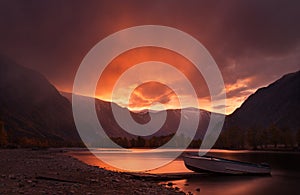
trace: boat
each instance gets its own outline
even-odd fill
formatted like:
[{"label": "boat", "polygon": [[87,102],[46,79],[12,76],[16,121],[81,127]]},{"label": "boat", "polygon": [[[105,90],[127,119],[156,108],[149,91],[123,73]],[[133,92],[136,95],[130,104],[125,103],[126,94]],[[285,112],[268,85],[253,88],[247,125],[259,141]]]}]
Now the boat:
[{"label": "boat", "polygon": [[255,164],[255,163],[244,162],[215,157],[210,156],[206,156],[190,155],[188,154],[183,156],[184,163],[187,168],[193,171],[204,173],[202,172],[211,173],[223,174],[238,175],[269,175],[271,174],[271,170],[270,166],[266,163]]}]

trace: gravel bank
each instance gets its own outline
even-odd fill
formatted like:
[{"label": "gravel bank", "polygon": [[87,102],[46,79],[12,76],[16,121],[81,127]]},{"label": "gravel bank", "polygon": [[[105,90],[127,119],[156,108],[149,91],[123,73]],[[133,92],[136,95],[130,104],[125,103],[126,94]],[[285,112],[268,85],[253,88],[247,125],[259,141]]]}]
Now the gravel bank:
[{"label": "gravel bank", "polygon": [[76,159],[61,153],[57,150],[39,150],[35,151],[30,149],[0,149],[0,194],[85,194],[89,195],[96,194],[185,194],[174,189],[165,188],[154,181],[143,181],[143,179],[137,179],[125,173],[114,172],[92,166],[87,165]]}]

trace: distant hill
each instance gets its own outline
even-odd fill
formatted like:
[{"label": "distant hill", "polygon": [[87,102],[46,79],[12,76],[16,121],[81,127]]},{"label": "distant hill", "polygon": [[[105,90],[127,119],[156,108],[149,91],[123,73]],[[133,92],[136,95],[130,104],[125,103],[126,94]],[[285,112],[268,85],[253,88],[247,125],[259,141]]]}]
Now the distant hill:
[{"label": "distant hill", "polygon": [[[98,116],[98,118],[102,126],[110,137],[125,137],[129,139],[137,137],[128,133],[121,128],[117,123],[115,119],[111,110],[111,103],[103,101],[104,100],[95,99],[95,106]],[[149,138],[156,136],[156,137],[163,136],[167,136],[176,133],[180,121],[181,115],[181,109],[174,109],[172,110],[167,110],[167,116],[166,121],[163,125],[155,134],[144,137]],[[210,118],[210,112],[204,110],[200,110],[200,120],[195,138],[196,139],[202,139],[206,131]],[[150,116],[148,112],[129,112],[135,121],[142,124],[149,122]],[[193,108],[186,108],[185,111],[186,111],[183,119],[188,123],[195,120],[195,116],[194,112],[199,110]],[[71,103],[72,93],[61,92],[61,94],[67,98]],[[150,111],[155,117],[159,117],[162,115],[162,111]],[[125,112],[123,111],[127,109],[119,106],[116,106],[117,111],[120,113]],[[188,135],[192,128],[186,127],[187,135]],[[89,98],[91,97],[80,96],[83,98]]]},{"label": "distant hill", "polygon": [[68,145],[81,142],[74,125],[70,102],[57,91],[55,87],[48,82],[46,78],[37,72],[19,65],[3,56],[0,56],[0,120],[3,121],[10,142],[14,143],[18,143],[22,145]]},{"label": "distant hill", "polygon": [[269,127],[273,125],[279,128],[285,128],[289,129],[293,131],[299,130],[300,126],[300,71],[298,71],[283,76],[283,77],[266,87],[258,89],[256,92],[247,98],[240,108],[236,109],[232,114],[227,117],[227,122],[226,126],[230,127],[234,126],[242,128],[248,128],[255,127],[264,129]]}]

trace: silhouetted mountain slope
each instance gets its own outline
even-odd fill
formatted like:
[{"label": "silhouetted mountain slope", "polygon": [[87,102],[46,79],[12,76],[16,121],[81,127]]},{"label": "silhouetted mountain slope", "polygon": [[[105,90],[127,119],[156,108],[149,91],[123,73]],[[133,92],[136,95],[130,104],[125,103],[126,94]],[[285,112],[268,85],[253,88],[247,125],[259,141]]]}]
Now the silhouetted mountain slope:
[{"label": "silhouetted mountain slope", "polygon": [[234,127],[247,128],[251,128],[255,127],[260,128],[267,128],[273,125],[277,126],[279,128],[286,128],[295,131],[300,128],[300,71],[288,74],[266,87],[258,89],[255,93],[250,96],[234,113],[227,117],[226,128]]},{"label": "silhouetted mountain slope", "polygon": [[[116,121],[112,112],[111,106],[110,102],[102,101],[104,100],[95,99],[95,106],[98,116],[98,118],[103,128],[110,137],[125,137],[130,139],[138,137],[129,133],[121,128]],[[158,137],[161,136],[165,136],[176,133],[181,119],[181,109],[175,109],[173,110],[167,110],[167,116],[165,122],[159,130],[153,134],[144,138],[149,138],[154,136]],[[195,138],[196,139],[203,138],[207,128],[210,118],[210,112],[204,110],[200,110],[200,120]],[[135,121],[141,124],[146,124],[151,120],[148,112],[130,112],[130,114]],[[188,124],[195,120],[195,116],[194,112],[199,110],[192,108],[185,108],[185,114],[182,119]],[[160,117],[164,114],[160,111],[151,111],[154,117]],[[119,106],[115,106],[118,113],[122,113],[128,109]],[[72,95],[71,93],[61,92],[61,94],[71,101]],[[192,129],[187,126],[185,132],[186,130],[186,135],[189,135]],[[81,96],[83,101],[91,97]],[[117,105],[113,103],[112,103],[112,104]]]},{"label": "silhouetted mountain slope", "polygon": [[57,91],[55,87],[48,82],[42,75],[34,71],[21,66],[6,58],[0,56],[0,116],[5,125],[10,141],[15,142],[21,142],[23,138],[36,138],[42,140],[65,143],[76,142],[80,140],[74,125],[70,102]]}]

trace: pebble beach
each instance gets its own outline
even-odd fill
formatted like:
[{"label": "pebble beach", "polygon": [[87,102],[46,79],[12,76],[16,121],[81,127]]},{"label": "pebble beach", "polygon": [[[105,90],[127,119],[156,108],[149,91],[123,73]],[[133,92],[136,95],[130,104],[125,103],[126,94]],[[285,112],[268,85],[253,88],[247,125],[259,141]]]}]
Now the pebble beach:
[{"label": "pebble beach", "polygon": [[163,186],[159,184],[159,181],[151,181],[140,178],[136,178],[129,174],[125,173],[112,171],[86,164],[57,149],[52,150],[12,149],[0,149],[0,194],[84,194],[88,195],[99,194],[178,194],[185,194],[177,189]]}]

